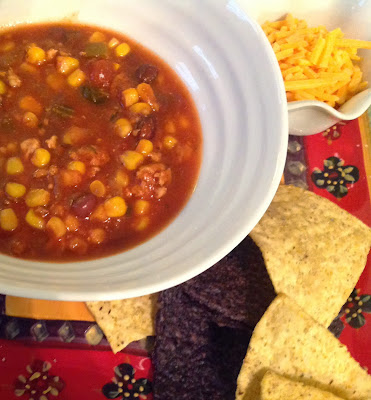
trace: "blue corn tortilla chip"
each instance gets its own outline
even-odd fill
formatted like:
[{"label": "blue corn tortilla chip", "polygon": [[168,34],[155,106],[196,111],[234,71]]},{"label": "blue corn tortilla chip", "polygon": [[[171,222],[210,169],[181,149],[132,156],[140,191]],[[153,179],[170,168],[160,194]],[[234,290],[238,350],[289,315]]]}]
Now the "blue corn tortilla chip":
[{"label": "blue corn tortilla chip", "polygon": [[157,314],[156,325],[157,334],[153,356],[153,363],[155,368],[154,379],[154,400],[161,400],[210,400],[233,400],[236,388],[236,380],[245,355],[252,331],[238,330],[226,327],[220,327],[212,321],[212,312],[203,306],[194,302],[183,290],[181,285],[161,293],[159,297],[159,310]]},{"label": "blue corn tortilla chip", "polygon": [[230,253],[207,271],[182,285],[185,291],[191,298],[214,312],[216,319],[225,320],[221,325],[232,327],[254,327],[260,319],[276,295],[271,281],[267,272],[262,254],[251,238],[247,237]]}]

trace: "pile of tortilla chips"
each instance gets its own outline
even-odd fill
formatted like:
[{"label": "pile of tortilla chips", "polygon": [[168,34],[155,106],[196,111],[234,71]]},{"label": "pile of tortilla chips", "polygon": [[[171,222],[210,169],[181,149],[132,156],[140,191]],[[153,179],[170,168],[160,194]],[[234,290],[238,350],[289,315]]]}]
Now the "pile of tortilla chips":
[{"label": "pile of tortilla chips", "polygon": [[[319,399],[336,400],[337,398],[362,400],[371,399],[371,378],[351,357],[344,346],[326,329],[334,319],[352,291],[365,265],[371,242],[371,230],[360,221],[328,200],[296,187],[281,186],[267,212],[259,223],[247,238],[230,254],[203,274],[177,287],[155,295],[113,302],[87,303],[116,353],[132,341],[156,334],[156,342],[153,361],[155,369],[154,394],[156,400],[179,399],[234,399],[237,375],[244,355],[247,351],[238,379],[237,400]],[[254,333],[249,344],[251,332],[255,327]]]},{"label": "pile of tortilla chips", "polygon": [[275,299],[257,325],[252,336],[246,356],[238,379],[237,400],[259,400],[261,392],[260,386],[263,377],[267,370],[271,370],[292,380],[308,384],[346,399],[366,400],[371,398],[371,378],[350,355],[345,346],[340,343],[327,329],[315,321],[296,304],[294,300],[280,293]]}]

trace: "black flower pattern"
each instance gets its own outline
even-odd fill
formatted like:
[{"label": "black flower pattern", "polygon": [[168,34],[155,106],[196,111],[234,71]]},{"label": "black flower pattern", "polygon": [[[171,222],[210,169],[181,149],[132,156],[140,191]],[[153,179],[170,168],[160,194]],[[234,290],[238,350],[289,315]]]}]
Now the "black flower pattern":
[{"label": "black flower pattern", "polygon": [[348,191],[347,185],[353,184],[359,180],[359,171],[357,167],[352,165],[344,165],[344,161],[337,157],[330,157],[324,160],[324,164],[323,170],[315,168],[311,176],[312,180],[317,187],[326,189],[329,193],[333,194],[337,198],[341,198],[347,195]]},{"label": "black flower pattern", "polygon": [[366,321],[364,313],[371,313],[371,295],[360,295],[360,289],[354,289],[344,306],[342,307],[341,314],[343,316],[345,316],[345,321],[353,328],[358,329],[365,325]]},{"label": "black flower pattern", "polygon": [[152,386],[151,382],[147,379],[143,378],[135,379],[135,369],[129,364],[124,363],[119,365],[114,369],[115,375],[113,382],[108,383],[103,386],[102,392],[106,398],[111,399],[115,399],[120,398],[126,400],[136,400],[140,399],[145,400],[148,394],[152,392]]}]

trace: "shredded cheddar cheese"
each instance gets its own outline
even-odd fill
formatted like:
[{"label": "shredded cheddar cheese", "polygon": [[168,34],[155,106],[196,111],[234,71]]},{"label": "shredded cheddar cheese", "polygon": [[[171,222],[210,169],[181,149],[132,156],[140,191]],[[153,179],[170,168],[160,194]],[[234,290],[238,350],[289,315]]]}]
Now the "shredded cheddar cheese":
[{"label": "shredded cheddar cheese", "polygon": [[284,20],[264,23],[262,27],[270,42],[278,60],[284,81],[288,101],[307,100],[317,100],[322,101],[333,107],[340,106],[354,95],[368,87],[368,83],[362,79],[362,71],[356,63],[362,59],[357,55],[358,48],[371,49],[371,41],[343,38],[344,34],[339,27],[329,32],[323,25],[309,28],[305,20],[300,20],[288,14]]}]

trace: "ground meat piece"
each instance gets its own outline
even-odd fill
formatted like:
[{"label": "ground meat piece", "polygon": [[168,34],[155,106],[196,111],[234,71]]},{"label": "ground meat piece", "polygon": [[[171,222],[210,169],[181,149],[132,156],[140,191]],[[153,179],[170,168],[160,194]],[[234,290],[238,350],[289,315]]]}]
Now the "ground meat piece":
[{"label": "ground meat piece", "polygon": [[38,139],[32,138],[31,139],[27,139],[20,144],[21,149],[24,154],[26,159],[27,159],[33,154],[36,149],[40,148],[40,142]]},{"label": "ground meat piece", "polygon": [[18,75],[15,74],[12,68],[10,68],[7,73],[7,77],[9,85],[14,88],[20,87],[22,82]]},{"label": "ground meat piece", "polygon": [[137,178],[140,182],[132,187],[131,190],[132,194],[137,197],[149,198],[154,197],[158,199],[162,197],[166,194],[167,190],[167,186],[171,181],[171,170],[161,163],[153,163],[140,167],[136,175]]},{"label": "ground meat piece", "polygon": [[175,149],[177,157],[177,161],[180,163],[189,159],[191,156],[193,152],[191,145],[187,144],[181,145],[177,145]]},{"label": "ground meat piece", "polygon": [[90,168],[87,174],[88,177],[91,178],[95,177],[96,175],[100,170],[100,168],[95,166]]},{"label": "ground meat piece", "polygon": [[171,169],[169,168],[165,170],[160,172],[155,173],[153,177],[158,178],[158,182],[160,186],[164,186],[170,184],[172,176]]},{"label": "ground meat piece", "polygon": [[68,242],[68,246],[69,250],[77,254],[82,255],[86,254],[86,253],[88,249],[88,245],[86,241],[80,237],[76,236],[73,236]]},{"label": "ground meat piece", "polygon": [[57,147],[57,143],[58,137],[54,135],[53,136],[45,141],[48,147],[48,148],[53,149],[55,149]]},{"label": "ground meat piece", "polygon": [[36,207],[34,210],[35,213],[42,217],[44,217],[48,216],[49,212],[49,210],[44,207],[38,206],[40,207]]},{"label": "ground meat piece", "polygon": [[152,152],[148,154],[147,157],[151,159],[152,161],[156,162],[160,162],[161,160],[161,153],[157,152]]},{"label": "ground meat piece", "polygon": [[46,53],[46,57],[47,61],[52,61],[50,60],[54,59],[58,52],[58,51],[59,50],[51,48],[53,49],[49,49]]},{"label": "ground meat piece", "polygon": [[124,73],[122,72],[118,74],[117,74],[112,81],[110,88],[110,92],[111,96],[118,96],[121,101],[121,95],[122,91],[126,89],[132,87],[130,78]]},{"label": "ground meat piece", "polygon": [[33,177],[36,178],[40,178],[44,177],[48,175],[48,171],[45,169],[38,169],[33,173]]},{"label": "ground meat piece", "polygon": [[16,239],[14,239],[11,244],[11,252],[15,255],[19,256],[23,254],[27,249],[27,244],[23,241]]},{"label": "ground meat piece", "polygon": [[110,158],[109,154],[105,151],[101,149],[97,146],[93,146],[84,146],[80,148],[76,151],[70,153],[71,159],[76,160],[81,160],[92,166],[98,167],[106,164],[109,162]]},{"label": "ground meat piece", "polygon": [[62,205],[57,203],[50,205],[50,213],[55,216],[62,217],[65,215],[65,207]]},{"label": "ground meat piece", "polygon": [[161,188],[157,188],[154,190],[155,196],[155,198],[159,199],[164,196],[167,192],[167,188],[165,187],[159,187]]},{"label": "ground meat piece", "polygon": [[53,176],[57,174],[58,172],[58,167],[55,165],[51,165],[49,168],[49,174]]}]

